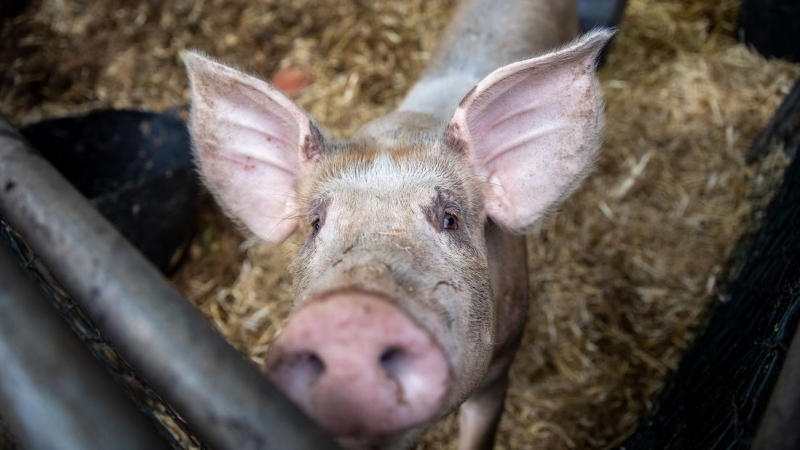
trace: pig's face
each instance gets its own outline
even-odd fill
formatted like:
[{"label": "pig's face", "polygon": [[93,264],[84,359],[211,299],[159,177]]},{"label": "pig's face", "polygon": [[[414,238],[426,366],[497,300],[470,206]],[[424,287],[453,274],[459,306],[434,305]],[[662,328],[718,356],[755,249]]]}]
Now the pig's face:
[{"label": "pig's face", "polygon": [[[369,140],[326,148],[300,182],[296,201],[300,225],[307,238],[293,265],[296,312],[269,357],[270,377],[324,426],[339,436],[366,438],[372,443],[387,438],[399,439],[464,401],[483,375],[492,355],[494,320],[484,237],[485,216],[482,187],[465,156],[439,142],[422,139],[419,143],[388,150]],[[387,302],[386,321],[396,323],[397,330],[382,322],[380,313],[357,325],[360,303],[352,303],[366,293],[365,305]],[[332,396],[347,396],[333,405],[326,404]],[[339,342],[331,342],[331,334],[346,334]],[[379,408],[374,400],[385,394],[386,399]],[[347,414],[343,411],[362,411],[358,414]]]},{"label": "pig's face", "polygon": [[492,356],[495,317],[484,231],[488,220],[510,231],[524,232],[575,188],[593,162],[602,122],[594,72],[594,59],[611,34],[600,30],[552,54],[505,66],[489,75],[464,97],[447,124],[415,111],[413,123],[430,123],[422,134],[403,128],[404,121],[388,115],[389,128],[400,127],[392,140],[368,133],[353,142],[329,143],[313,124],[307,114],[266,83],[193,53],[185,56],[192,84],[192,132],[200,169],[208,185],[228,213],[266,241],[279,243],[299,228],[307,238],[293,266],[296,307],[268,357],[268,376],[299,406],[348,446],[403,446],[429,422],[462,403],[483,379]]},{"label": "pig's face", "polygon": [[450,381],[451,403],[458,403],[480,379],[490,359],[494,325],[484,237],[485,218],[482,185],[463,156],[439,142],[423,142],[408,147],[385,150],[375,148],[367,142],[344,146],[321,156],[313,173],[301,182],[298,210],[302,226],[308,237],[293,266],[297,308],[331,291],[365,291],[385,297],[429,334],[442,349],[452,372],[463,375]]}]

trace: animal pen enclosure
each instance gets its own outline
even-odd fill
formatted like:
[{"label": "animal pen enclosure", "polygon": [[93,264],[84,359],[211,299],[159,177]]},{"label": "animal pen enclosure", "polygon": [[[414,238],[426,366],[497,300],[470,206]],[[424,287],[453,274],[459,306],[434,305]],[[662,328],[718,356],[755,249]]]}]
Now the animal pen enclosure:
[{"label": "animal pen enclosure", "polygon": [[[632,1],[600,75],[607,105],[606,138],[596,170],[556,217],[529,238],[532,296],[528,329],[511,375],[512,385],[498,438],[498,448],[608,448],[618,445],[632,432],[675,368],[709,306],[718,302],[725,263],[753,213],[766,206],[752,201],[774,191],[786,162],[776,153],[756,166],[744,165],[744,153],[800,73],[798,65],[765,60],[734,41],[737,1]],[[195,47],[267,78],[288,68],[310,85],[296,92],[296,99],[334,134],[345,135],[366,120],[391,109],[420,72],[451,9],[453,1],[378,2],[169,0],[159,2],[108,0],[67,2],[34,0],[22,14],[7,21],[0,32],[0,112],[18,126],[51,117],[107,107],[165,110],[187,102],[186,79],[180,59],[181,51]],[[294,239],[276,250],[243,237],[205,197],[196,222],[197,234],[186,261],[172,281],[235,347],[259,365],[290,306],[290,282],[285,268],[300,242]],[[420,448],[443,448],[454,443],[456,423],[451,417],[430,430]]]}]

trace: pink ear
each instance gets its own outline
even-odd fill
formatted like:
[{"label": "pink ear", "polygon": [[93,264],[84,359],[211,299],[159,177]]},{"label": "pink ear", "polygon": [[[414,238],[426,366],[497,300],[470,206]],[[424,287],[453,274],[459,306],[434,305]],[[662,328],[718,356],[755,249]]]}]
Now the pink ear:
[{"label": "pink ear", "polygon": [[602,132],[602,101],[599,96],[595,74],[596,56],[614,32],[607,30],[597,30],[555,52],[500,68],[486,77],[461,101],[448,128],[448,140],[462,143],[480,175],[486,178],[486,214],[496,222],[509,229],[522,232],[532,227],[547,211],[570,194],[591,168]]},{"label": "pink ear", "polygon": [[207,185],[230,215],[238,219],[259,237],[273,243],[281,243],[297,228],[294,206],[296,182],[304,167],[308,166],[320,152],[323,144],[321,135],[305,113],[285,96],[265,82],[213,61],[197,53],[189,52],[184,57],[191,85],[192,104],[190,128],[200,169]]}]

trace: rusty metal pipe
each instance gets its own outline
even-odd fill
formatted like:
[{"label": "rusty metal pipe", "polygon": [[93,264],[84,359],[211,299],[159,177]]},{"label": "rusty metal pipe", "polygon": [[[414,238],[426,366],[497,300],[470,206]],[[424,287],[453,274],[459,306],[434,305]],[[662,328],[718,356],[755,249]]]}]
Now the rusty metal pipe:
[{"label": "rusty metal pipe", "polygon": [[60,318],[41,290],[18,264],[7,249],[0,245],[0,369],[0,412],[23,447],[31,450],[55,448],[70,449],[167,449],[167,444],[160,439],[154,428],[114,384],[99,362],[94,359],[78,338]]},{"label": "rusty metal pipe", "polygon": [[25,238],[28,244],[54,275],[86,311],[98,327],[118,347],[123,355],[187,420],[206,443],[218,449],[315,449],[336,448],[333,441],[271,385],[259,371],[223,339],[203,316],[186,300],[49,164],[28,146],[7,122],[0,118],[0,215]]}]

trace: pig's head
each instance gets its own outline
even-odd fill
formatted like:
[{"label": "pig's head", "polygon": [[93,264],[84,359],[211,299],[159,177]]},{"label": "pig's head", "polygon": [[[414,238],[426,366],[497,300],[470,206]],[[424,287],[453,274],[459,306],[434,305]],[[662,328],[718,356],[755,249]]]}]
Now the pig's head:
[{"label": "pig's head", "polygon": [[185,56],[192,87],[191,128],[200,169],[208,186],[228,213],[260,238],[278,244],[299,228],[306,240],[293,265],[295,296],[294,311],[268,357],[268,377],[323,427],[347,443],[400,442],[464,401],[482,380],[493,354],[495,318],[484,232],[489,221],[511,232],[524,232],[575,188],[594,160],[601,128],[601,106],[594,74],[596,55],[611,34],[597,31],[556,52],[500,68],[474,86],[439,132],[398,132],[393,139],[364,138],[335,144],[327,140],[304,111],[267,83],[191,52]]}]

